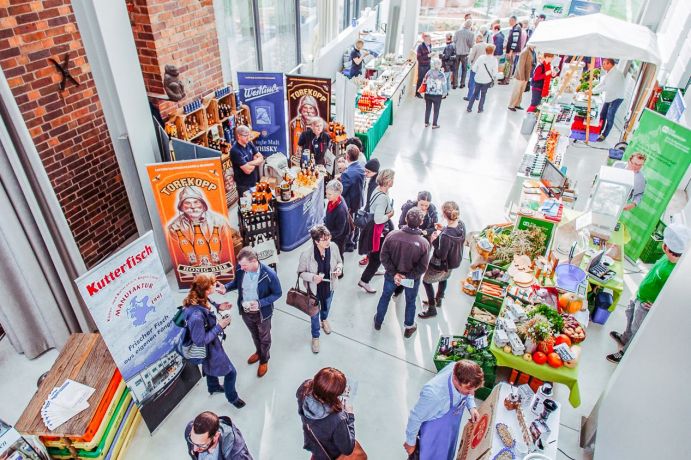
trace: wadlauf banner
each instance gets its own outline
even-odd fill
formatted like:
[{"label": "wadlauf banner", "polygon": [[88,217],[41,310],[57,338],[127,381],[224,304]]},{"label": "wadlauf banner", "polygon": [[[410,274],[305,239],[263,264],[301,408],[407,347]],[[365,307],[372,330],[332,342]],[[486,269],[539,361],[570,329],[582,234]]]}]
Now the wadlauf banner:
[{"label": "wadlauf banner", "polygon": [[172,323],[172,319],[177,310],[151,231],[74,281],[101,334],[135,401],[150,432],[154,430],[183,398],[201,377],[198,367],[186,363],[174,348],[183,331]]},{"label": "wadlauf banner", "polygon": [[691,163],[691,130],[653,111],[646,109],[640,118],[639,123],[626,150],[625,161],[634,153],[639,152],[643,153],[648,157],[641,171],[646,180],[646,189],[640,204],[631,210],[623,212],[620,221],[625,224],[631,239],[625,246],[625,255],[636,261],[643,251],[677,187]]},{"label": "wadlauf banner", "polygon": [[224,179],[220,159],[200,159],[196,160],[148,165],[147,168],[162,224],[166,232],[168,246],[175,268],[179,288],[188,288],[197,273],[214,273],[220,282],[232,281],[234,277],[235,258],[231,231],[227,215],[227,206],[224,188]]},{"label": "wadlauf banner", "polygon": [[250,107],[251,118],[253,129],[260,132],[260,136],[254,141],[255,146],[265,157],[279,152],[285,155],[289,154],[286,136],[285,97],[285,91],[282,73],[246,72],[237,72],[240,102]]},{"label": "wadlauf banner", "polygon": [[300,165],[300,154],[298,143],[300,135],[307,127],[308,120],[313,117],[320,117],[328,123],[330,119],[331,101],[331,80],[322,78],[297,76],[286,76],[286,89],[288,101],[288,115],[290,119],[289,127],[290,147],[290,157],[292,165]]}]

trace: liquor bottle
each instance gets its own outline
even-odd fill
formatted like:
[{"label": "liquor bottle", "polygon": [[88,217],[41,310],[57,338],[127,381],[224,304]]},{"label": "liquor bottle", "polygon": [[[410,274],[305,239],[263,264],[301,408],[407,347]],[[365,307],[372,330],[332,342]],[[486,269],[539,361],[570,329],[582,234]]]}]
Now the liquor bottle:
[{"label": "liquor bottle", "polygon": [[220,258],[221,242],[219,232],[219,227],[214,225],[211,237],[209,241],[209,244],[211,260],[214,263],[220,263]]},{"label": "liquor bottle", "polygon": [[199,260],[199,265],[210,265],[210,251],[209,244],[202,232],[200,224],[193,224],[194,230],[194,248]]},{"label": "liquor bottle", "polygon": [[195,265],[197,262],[197,257],[194,251],[194,248],[191,242],[188,240],[180,229],[176,229],[175,231],[178,238],[178,243],[180,248],[187,258],[190,265]]}]

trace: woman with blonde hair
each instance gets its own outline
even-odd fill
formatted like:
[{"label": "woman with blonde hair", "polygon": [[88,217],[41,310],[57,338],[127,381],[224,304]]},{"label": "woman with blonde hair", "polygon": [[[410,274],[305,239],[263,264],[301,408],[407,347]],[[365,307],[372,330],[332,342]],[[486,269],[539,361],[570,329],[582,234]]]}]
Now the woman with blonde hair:
[{"label": "woman with blonde hair", "polygon": [[[245,403],[238,395],[235,387],[237,372],[234,366],[225,352],[220,338],[225,338],[224,330],[230,323],[230,316],[224,316],[217,320],[216,316],[211,310],[211,305],[217,305],[209,297],[215,290],[216,278],[213,274],[203,273],[195,276],[188,294],[183,302],[186,324],[186,330],[183,343],[205,348],[206,354],[202,361],[202,372],[206,377],[208,393],[213,394],[223,392],[230,403],[237,408],[245,407]],[[231,303],[224,303],[217,306],[218,311],[228,311],[231,307]],[[223,386],[220,385],[219,376],[224,378]]]},{"label": "woman with blonde hair", "polygon": [[[437,228],[432,234],[431,238],[433,253],[426,272],[423,278],[423,284],[428,298],[427,302],[422,302],[428,306],[426,310],[417,315],[423,319],[436,316],[436,308],[441,307],[448,280],[453,270],[460,266],[463,256],[463,246],[465,242],[465,235],[466,231],[464,223],[460,219],[460,212],[458,204],[453,201],[447,201],[442,206],[442,213],[448,224],[444,227],[440,224],[436,224]],[[433,283],[439,283],[436,296],[434,294]]]}]

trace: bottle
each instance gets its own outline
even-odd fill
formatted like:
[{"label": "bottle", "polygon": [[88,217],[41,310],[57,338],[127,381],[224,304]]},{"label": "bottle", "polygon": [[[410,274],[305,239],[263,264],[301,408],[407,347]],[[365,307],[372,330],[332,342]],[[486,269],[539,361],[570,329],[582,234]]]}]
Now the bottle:
[{"label": "bottle", "polygon": [[192,243],[188,240],[180,229],[176,229],[175,232],[178,238],[178,243],[180,248],[187,258],[190,265],[193,265],[197,263],[197,258]]},{"label": "bottle", "polygon": [[553,387],[551,383],[545,382],[539,389],[533,398],[531,405],[531,410],[536,416],[540,416],[543,412],[544,408],[544,401],[552,397],[553,393]]},{"label": "bottle", "polygon": [[209,245],[211,260],[214,263],[220,263],[220,258],[221,242],[219,232],[219,227],[214,225],[211,237],[209,241]]},{"label": "bottle", "polygon": [[200,224],[193,224],[194,230],[194,250],[198,257],[200,265],[210,265],[210,251],[209,244],[202,232]]}]

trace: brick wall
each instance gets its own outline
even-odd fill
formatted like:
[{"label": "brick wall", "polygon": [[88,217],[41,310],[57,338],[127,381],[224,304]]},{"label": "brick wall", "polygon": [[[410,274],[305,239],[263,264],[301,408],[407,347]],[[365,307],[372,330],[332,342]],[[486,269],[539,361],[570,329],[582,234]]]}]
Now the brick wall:
[{"label": "brick wall", "polygon": [[[224,85],[213,4],[211,0],[128,0],[128,4],[135,40],[147,90],[156,93],[164,93],[162,84],[165,65],[170,64],[176,65],[181,70],[181,79],[185,85],[186,98],[177,104],[169,102],[162,103],[159,108],[165,116],[190,101],[205,95]],[[192,81],[191,85],[186,83],[188,78]]]},{"label": "brick wall", "polygon": [[[0,0],[0,64],[35,144],[87,267],[90,267],[109,255],[130,237],[136,234],[136,228],[91,72],[69,0],[46,0],[40,1]],[[61,62],[67,52],[70,57],[70,72],[81,86],[68,83],[63,93],[58,90],[60,75],[48,58]]]}]

